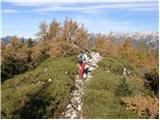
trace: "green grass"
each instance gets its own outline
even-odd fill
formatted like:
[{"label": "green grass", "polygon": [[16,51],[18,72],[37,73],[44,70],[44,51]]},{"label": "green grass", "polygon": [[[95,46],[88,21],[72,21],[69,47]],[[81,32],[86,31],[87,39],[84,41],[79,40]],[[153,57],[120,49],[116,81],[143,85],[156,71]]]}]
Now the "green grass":
[{"label": "green grass", "polygon": [[[122,76],[122,71],[123,67],[125,67],[131,70],[132,70],[132,74],[134,74],[134,68],[130,66],[129,65],[126,61],[112,58],[104,58],[99,64],[100,67],[93,72],[93,78],[87,82],[85,91],[83,92],[85,93],[83,97],[83,110],[84,118],[88,118],[95,119],[97,118],[102,119],[122,119],[141,118],[135,113],[133,113],[125,110],[123,106],[121,104],[121,99],[123,96],[116,95],[116,90],[119,85],[120,83],[121,85],[123,78],[124,80],[124,76]],[[128,84],[128,88],[131,92],[130,96],[133,96],[141,94],[146,95],[152,95],[154,94],[150,91],[145,89],[143,85],[143,80],[135,80],[138,79],[135,77],[130,78],[126,78],[126,84]],[[123,91],[127,89],[123,89],[122,88],[122,93]],[[128,96],[130,94],[123,94]],[[109,70],[112,72],[107,72]]]},{"label": "green grass", "polygon": [[[5,81],[2,85],[1,94],[2,92],[1,108],[2,118],[59,118],[60,115],[65,108],[69,101],[70,93],[71,89],[73,88],[74,82],[73,80],[78,69],[76,66],[76,56],[70,56],[72,57],[67,57],[51,58],[47,59],[39,65],[34,69],[23,74],[17,75],[12,78]],[[83,97],[83,112],[84,118],[130,118],[141,118],[136,114],[125,110],[125,109],[121,104],[121,99],[123,96],[116,95],[116,88],[120,89],[122,92],[127,89],[121,89],[122,80],[125,76],[122,76],[122,70],[124,66],[131,71],[131,78],[126,78],[125,85],[130,92],[131,90],[131,94],[122,94],[133,96],[141,94],[141,95],[148,96],[148,95],[152,96],[153,92],[144,88],[143,79],[135,76],[137,71],[137,69],[132,66],[126,61],[121,59],[113,58],[104,58],[99,64],[100,67],[96,69],[93,73],[93,78],[87,82],[84,96]],[[52,79],[52,82],[46,82],[48,79]],[[70,74],[68,75],[64,72],[69,72]],[[39,80],[42,83],[38,84]],[[42,82],[46,83],[43,86]],[[46,67],[47,71],[45,72]],[[108,73],[108,69],[110,72]]]},{"label": "green grass", "polygon": [[[78,69],[75,62],[76,60],[76,56],[72,56],[70,57],[54,58],[50,58],[44,61],[43,63],[33,70],[27,72],[23,74],[15,76],[11,79],[6,80],[2,85],[2,92],[1,90],[2,96],[2,107],[1,111],[2,115],[2,118],[58,118],[58,117],[65,107],[69,99],[70,91],[72,88],[74,83],[72,77],[66,74],[65,72],[68,71],[72,74],[75,75],[75,74],[78,70]],[[52,82],[47,82],[43,86],[42,82],[49,80],[47,79],[52,79]],[[38,84],[37,85],[38,81],[42,83]],[[47,71],[45,72],[46,67]]]}]

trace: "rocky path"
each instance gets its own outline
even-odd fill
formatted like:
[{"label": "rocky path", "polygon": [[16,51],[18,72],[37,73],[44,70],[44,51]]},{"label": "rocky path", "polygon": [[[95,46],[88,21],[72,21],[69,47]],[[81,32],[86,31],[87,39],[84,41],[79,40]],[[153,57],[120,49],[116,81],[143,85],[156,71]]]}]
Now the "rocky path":
[{"label": "rocky path", "polygon": [[73,91],[71,93],[70,103],[67,105],[67,109],[65,113],[61,113],[63,114],[65,119],[81,119],[83,118],[82,113],[82,99],[81,99],[83,94],[84,86],[84,81],[82,80],[76,79],[75,82],[75,87]]},{"label": "rocky path", "polygon": [[[78,75],[75,80],[75,84],[74,88],[71,92],[70,97],[70,101],[68,105],[66,107],[66,111],[62,113],[62,118],[65,119],[83,119],[83,114],[82,107],[83,103],[82,100],[82,96],[84,93],[85,84],[89,79],[82,81],[84,80],[79,80],[78,77]],[[103,58],[100,55],[95,53],[96,54],[92,57],[95,59],[90,60],[90,63],[94,64],[95,67],[90,67],[91,71],[92,71],[97,67],[97,63]],[[90,73],[89,78],[91,78],[92,77]]]}]

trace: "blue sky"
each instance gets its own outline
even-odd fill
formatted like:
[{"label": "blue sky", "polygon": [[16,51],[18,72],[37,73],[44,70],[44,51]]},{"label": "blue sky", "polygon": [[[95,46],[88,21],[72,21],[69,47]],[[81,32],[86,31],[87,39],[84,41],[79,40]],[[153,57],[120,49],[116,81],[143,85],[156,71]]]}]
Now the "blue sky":
[{"label": "blue sky", "polygon": [[82,0],[2,0],[1,4],[2,26],[2,36],[11,35],[16,35],[20,37],[34,37],[38,30],[38,26],[41,21],[45,20],[49,23],[55,18],[63,24],[64,19],[67,17],[71,18],[76,21],[80,24],[84,24],[84,25],[89,32],[102,33],[106,33],[111,31],[118,32],[134,32],[151,31],[158,32],[158,0],[88,0],[90,1]]}]

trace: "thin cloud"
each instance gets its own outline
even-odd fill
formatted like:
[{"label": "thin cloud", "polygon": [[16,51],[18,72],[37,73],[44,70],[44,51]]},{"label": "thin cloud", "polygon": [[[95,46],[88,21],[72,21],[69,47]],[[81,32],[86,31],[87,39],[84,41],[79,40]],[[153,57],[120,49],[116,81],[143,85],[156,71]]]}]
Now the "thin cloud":
[{"label": "thin cloud", "polygon": [[45,0],[45,3],[44,0],[2,0],[2,2],[7,2],[14,5],[19,6],[32,6],[33,8],[32,10],[35,12],[47,12],[66,11],[76,11],[89,14],[99,14],[103,13],[106,9],[116,9],[132,11],[143,11],[141,12],[149,11],[153,11],[158,10],[158,0],[120,0],[94,0],[90,1],[82,0]]},{"label": "thin cloud", "polygon": [[89,0],[91,1],[83,0],[44,0],[46,1],[42,0],[2,0],[2,2],[6,2],[17,3],[41,3],[39,2],[45,3],[43,2],[48,3],[94,3],[101,2],[105,3],[112,2],[154,2],[154,1],[158,2],[158,0]]},{"label": "thin cloud", "polygon": [[47,11],[45,12],[50,11],[80,11],[86,13],[84,12],[92,13],[101,12],[101,10],[108,9],[120,9],[138,11],[152,11],[157,9],[158,11],[158,4],[156,3],[101,3],[97,4],[87,4],[80,6],[77,4],[74,5],[74,6],[71,4],[66,4],[60,5],[62,4],[57,5],[51,4],[44,7],[38,8],[33,10],[38,12],[38,11],[42,12]]},{"label": "thin cloud", "polygon": [[2,9],[2,13],[19,13],[19,11],[14,9]]},{"label": "thin cloud", "polygon": [[[76,17],[72,19],[76,20],[79,23],[81,23],[85,25],[85,27],[90,31],[88,32],[101,33],[105,33],[113,31],[114,32],[130,32],[145,31],[147,27],[148,28],[151,26],[144,26],[134,23],[130,21],[116,21],[110,20],[96,19],[92,20],[94,19],[89,19],[85,17]],[[96,26],[95,24],[96,22]]]}]

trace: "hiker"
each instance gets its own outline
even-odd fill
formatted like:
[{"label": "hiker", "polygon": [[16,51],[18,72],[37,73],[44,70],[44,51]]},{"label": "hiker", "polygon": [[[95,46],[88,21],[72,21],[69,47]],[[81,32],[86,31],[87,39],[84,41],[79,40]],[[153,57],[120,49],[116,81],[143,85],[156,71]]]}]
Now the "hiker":
[{"label": "hiker", "polygon": [[88,51],[84,50],[80,52],[78,56],[78,62],[80,70],[79,73],[79,79],[82,79],[84,73],[86,62],[87,64],[88,58],[86,52]]},{"label": "hiker", "polygon": [[90,64],[89,62],[85,64],[85,68],[84,73],[86,79],[90,78],[90,76],[89,76],[92,70],[92,67],[91,62]]},{"label": "hiker", "polygon": [[82,79],[85,66],[84,61],[83,63],[84,59],[84,51],[81,51],[78,55],[78,59],[79,73],[79,79],[81,80]]},{"label": "hiker", "polygon": [[90,67],[89,63],[89,59],[88,54],[89,56],[89,51],[87,50],[85,50],[84,55],[84,62],[85,66],[83,75],[86,75],[84,76],[87,80],[88,79],[89,67]]}]

